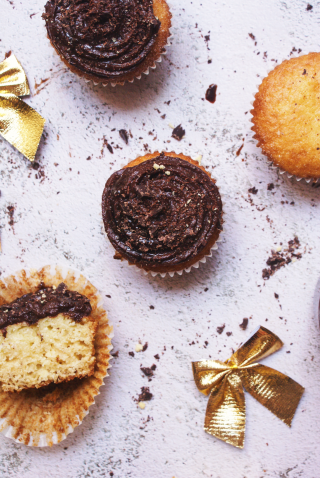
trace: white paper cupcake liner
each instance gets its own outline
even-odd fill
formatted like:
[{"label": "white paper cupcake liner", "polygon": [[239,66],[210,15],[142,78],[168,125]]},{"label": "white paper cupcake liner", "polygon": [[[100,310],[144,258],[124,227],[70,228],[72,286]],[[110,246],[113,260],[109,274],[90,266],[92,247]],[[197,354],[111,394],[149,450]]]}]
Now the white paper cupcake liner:
[{"label": "white paper cupcake liner", "polygon": [[[92,306],[92,314],[100,321],[96,334],[95,345],[97,361],[94,374],[86,378],[61,384],[64,388],[60,389],[58,384],[52,393],[49,392],[41,398],[41,388],[18,392],[4,392],[0,389],[0,433],[20,444],[39,447],[51,446],[61,442],[81,424],[84,418],[89,412],[89,407],[95,403],[95,397],[100,394],[99,388],[104,384],[104,379],[108,374],[108,369],[112,367],[109,362],[112,357],[109,353],[112,349],[113,327],[109,324],[105,310],[101,307],[102,303],[102,298],[95,287],[79,272],[63,267],[55,267],[47,266],[38,270],[20,271],[0,281],[0,303],[6,303],[29,292],[33,292],[41,280],[47,285],[58,285],[63,280],[69,288],[81,292],[89,298]],[[45,428],[44,432],[38,429],[37,422],[40,428]],[[48,397],[56,394],[56,398]]]},{"label": "white paper cupcake liner", "polygon": [[[289,173],[278,166],[274,164],[274,162],[266,155],[262,151],[260,146],[258,146],[259,141],[255,138],[253,138],[255,141],[257,146],[261,151],[261,152],[266,159],[267,163],[268,164],[281,175],[284,175],[290,179],[293,178],[298,182],[302,181],[308,184],[312,183],[313,184],[317,184],[320,178],[303,178]],[[266,68],[266,73],[261,79],[260,83],[256,85],[256,91],[253,95],[253,99],[250,103],[253,109],[253,104],[255,100],[255,97],[259,90],[259,88],[262,82],[269,74],[272,71],[278,66],[282,64],[284,61],[288,61],[291,59],[300,57],[305,55],[305,53],[294,53],[289,59],[284,57],[283,56],[282,60],[272,67]],[[253,115],[250,109],[250,112],[251,117],[250,121],[254,126],[253,119]],[[255,131],[251,128],[251,129],[255,135]]]}]

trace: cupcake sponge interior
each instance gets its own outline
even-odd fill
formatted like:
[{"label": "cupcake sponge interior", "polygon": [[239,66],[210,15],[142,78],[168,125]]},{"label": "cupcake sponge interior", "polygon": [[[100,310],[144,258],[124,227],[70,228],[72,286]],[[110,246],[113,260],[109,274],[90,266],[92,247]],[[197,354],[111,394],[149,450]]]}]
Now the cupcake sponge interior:
[{"label": "cupcake sponge interior", "polygon": [[91,375],[94,373],[95,359],[94,337],[97,326],[96,320],[85,316],[80,323],[61,313],[55,317],[48,317],[41,319],[34,325],[23,323],[11,325],[0,331],[0,382],[4,391],[19,391],[26,388],[41,387],[53,382],[57,383]]}]

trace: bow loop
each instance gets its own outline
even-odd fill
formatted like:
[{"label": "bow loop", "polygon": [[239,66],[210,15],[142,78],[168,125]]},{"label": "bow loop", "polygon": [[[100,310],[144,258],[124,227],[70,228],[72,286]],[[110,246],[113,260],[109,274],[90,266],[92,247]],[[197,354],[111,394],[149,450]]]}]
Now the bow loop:
[{"label": "bow loop", "polygon": [[213,360],[196,362],[192,363],[194,379],[199,390],[206,395],[210,395],[207,407],[204,427],[206,432],[236,447],[243,448],[245,432],[245,400],[243,388],[285,423],[290,426],[296,410],[304,390],[302,386],[287,376],[271,368],[255,363],[256,360],[266,357],[280,349],[283,343],[277,336],[264,327],[260,327],[258,331],[240,348],[225,363]]},{"label": "bow loop", "polygon": [[19,98],[21,96],[30,95],[29,85],[24,70],[14,55],[12,54],[0,64],[0,134],[10,143],[31,161],[33,161],[37,150],[44,127],[45,119],[40,115],[31,107]]}]

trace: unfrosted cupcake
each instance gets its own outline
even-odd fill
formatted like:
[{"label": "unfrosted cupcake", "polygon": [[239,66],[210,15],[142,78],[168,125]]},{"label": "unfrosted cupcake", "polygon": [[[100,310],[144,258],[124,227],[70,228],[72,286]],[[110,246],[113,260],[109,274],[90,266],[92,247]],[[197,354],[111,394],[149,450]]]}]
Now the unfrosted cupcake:
[{"label": "unfrosted cupcake", "polygon": [[95,82],[110,83],[115,84],[133,80],[140,77],[142,73],[147,73],[150,67],[154,68],[156,63],[164,52],[170,35],[171,15],[167,3],[163,0],[85,0],[80,2],[76,0],[48,0],[43,17],[46,22],[47,33],[52,45],[66,65],[75,73]]},{"label": "unfrosted cupcake", "polygon": [[121,259],[125,260],[148,272],[161,273],[172,273],[187,270],[208,255],[219,237],[222,227],[222,204],[220,194],[213,178],[197,162],[182,154],[156,152],[138,158],[130,163],[123,169],[114,173],[107,182],[102,196],[102,212],[105,229],[109,239]]},{"label": "unfrosted cupcake", "polygon": [[282,170],[299,178],[314,179],[320,178],[320,117],[319,112],[320,90],[320,53],[310,53],[310,54],[287,60],[279,65],[264,78],[255,97],[252,113],[253,131],[263,153],[277,166]]}]

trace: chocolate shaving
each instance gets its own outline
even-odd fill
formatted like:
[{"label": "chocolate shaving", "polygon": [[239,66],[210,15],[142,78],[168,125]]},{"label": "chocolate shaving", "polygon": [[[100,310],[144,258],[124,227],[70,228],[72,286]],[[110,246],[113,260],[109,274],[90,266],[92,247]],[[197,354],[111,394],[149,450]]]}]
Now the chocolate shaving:
[{"label": "chocolate shaving", "polygon": [[120,137],[121,137],[126,144],[128,144],[128,134],[126,130],[124,129],[120,129],[119,132]]},{"label": "chocolate shaving", "polygon": [[216,96],[217,86],[216,84],[211,84],[206,91],[205,98],[208,101],[213,104],[216,100]]},{"label": "chocolate shaving", "polygon": [[223,326],[217,327],[217,331],[219,334],[223,334],[222,333],[225,327],[225,324],[221,325]]},{"label": "chocolate shaving", "polygon": [[246,330],[246,329],[248,325],[248,318],[243,318],[243,320],[241,324],[239,324],[239,326],[242,330]]},{"label": "chocolate shaving", "polygon": [[179,141],[185,136],[186,132],[182,127],[181,124],[179,125],[173,129],[172,136],[175,139]]}]

